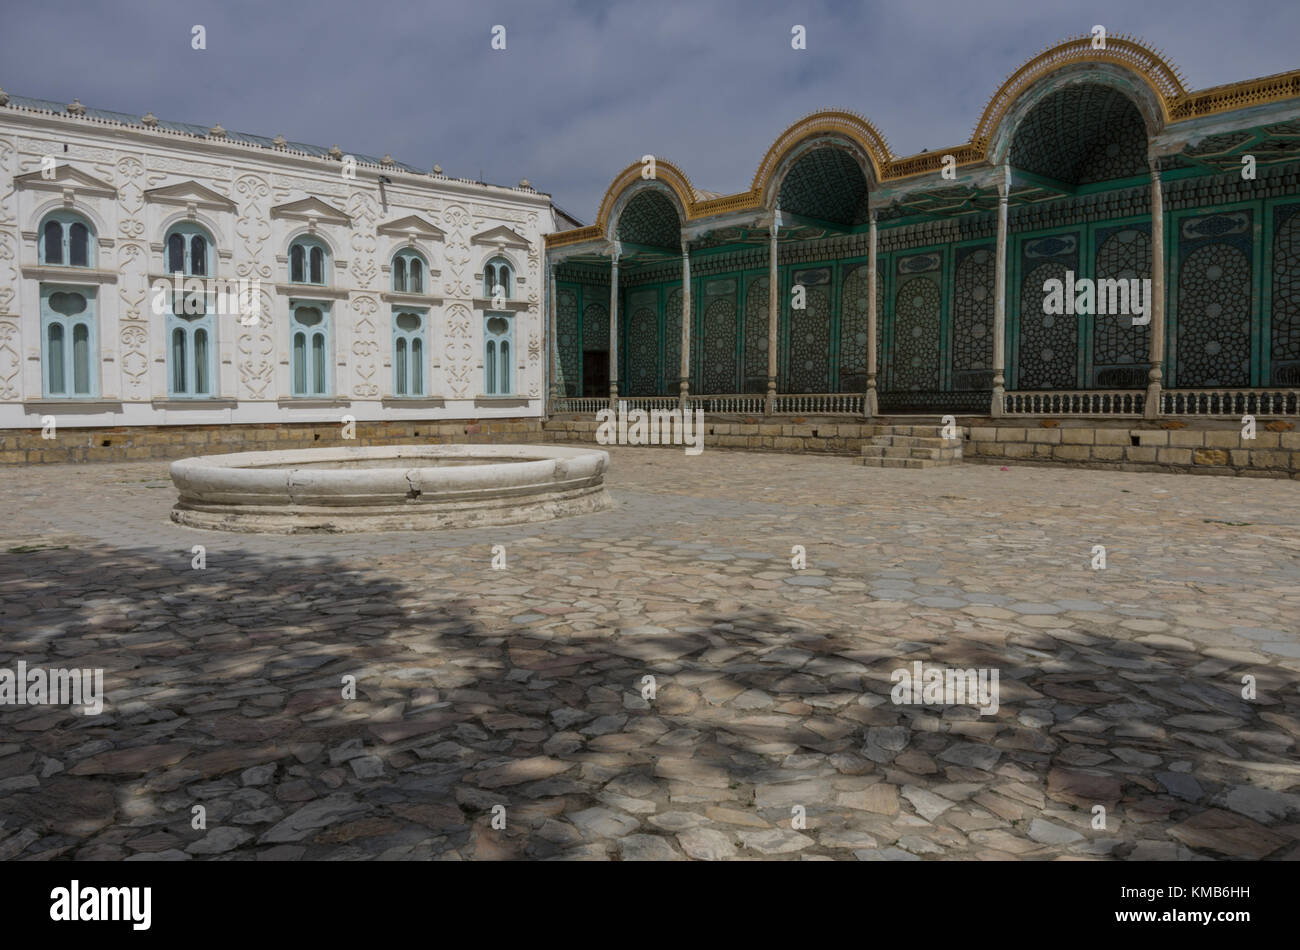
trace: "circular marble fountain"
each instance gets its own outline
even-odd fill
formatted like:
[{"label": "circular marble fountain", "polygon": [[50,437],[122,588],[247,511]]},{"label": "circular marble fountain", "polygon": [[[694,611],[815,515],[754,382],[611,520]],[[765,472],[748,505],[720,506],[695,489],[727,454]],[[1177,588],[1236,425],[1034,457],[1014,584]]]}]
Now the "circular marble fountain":
[{"label": "circular marble fountain", "polygon": [[169,470],[180,497],[170,516],[175,522],[193,527],[241,532],[318,533],[477,527],[533,522],[606,509],[611,503],[603,485],[609,454],[596,449],[542,445],[464,445],[449,444],[314,449],[226,454],[187,458],[173,462]]}]

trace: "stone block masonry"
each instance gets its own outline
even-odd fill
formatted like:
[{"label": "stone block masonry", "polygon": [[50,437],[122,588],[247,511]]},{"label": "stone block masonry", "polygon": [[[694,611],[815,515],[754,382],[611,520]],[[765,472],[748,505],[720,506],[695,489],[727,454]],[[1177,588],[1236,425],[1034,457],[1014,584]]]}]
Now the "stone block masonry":
[{"label": "stone block masonry", "polygon": [[[970,462],[999,464],[1024,463],[1140,471],[1153,471],[1300,479],[1300,431],[1268,431],[1261,420],[1254,439],[1243,439],[1240,425],[1228,420],[1199,420],[1180,427],[1178,422],[1140,424],[1127,420],[1067,420],[1046,428],[1031,420],[1016,420],[1027,428],[981,423],[972,424],[963,459]],[[1046,443],[1051,452],[1029,451],[1030,445],[1043,449]]]},{"label": "stone block masonry", "polygon": [[[529,442],[596,443],[595,416],[563,416],[549,419],[515,418],[489,420],[356,422],[356,440],[344,440],[338,423],[60,428],[54,441],[42,439],[38,428],[0,432],[0,465],[165,459],[217,453],[355,445]],[[1063,465],[1087,468],[1300,479],[1300,431],[1268,431],[1262,421],[1253,440],[1242,439],[1238,424],[1205,419],[1171,430],[1133,420],[1064,420],[1049,428],[1019,417],[1010,425],[988,418],[957,417],[966,437],[961,444],[964,462],[991,464]],[[708,449],[860,457],[863,448],[888,429],[911,423],[934,425],[934,417],[893,417],[872,423],[842,419],[831,421],[734,418],[705,416],[704,444]],[[645,446],[646,450],[681,451],[681,446]]]},{"label": "stone block masonry", "polygon": [[[997,420],[986,418],[956,417],[966,436],[961,444],[964,461],[978,463],[1055,465],[1135,471],[1153,471],[1300,479],[1300,431],[1269,432],[1261,419],[1254,440],[1242,439],[1239,425],[1225,420],[1198,420],[1180,428],[1125,419],[1065,420],[1043,427],[1038,419]],[[772,452],[857,455],[877,437],[908,422],[933,425],[938,417],[892,417],[872,423],[843,421],[827,422],[804,421],[797,424],[775,418],[754,425],[735,418],[705,416],[704,443],[708,448]],[[590,417],[555,417],[542,425],[547,440],[594,442],[596,423]]]},{"label": "stone block masonry", "polygon": [[143,426],[82,428],[58,427],[55,439],[43,439],[39,428],[0,432],[0,464],[115,462],[151,459],[171,460],[191,456],[246,451],[265,451],[310,448],[412,444],[472,443],[477,444],[543,442],[541,420],[534,418],[488,420],[355,422],[355,439],[344,439],[342,424],[290,422],[274,425]]}]

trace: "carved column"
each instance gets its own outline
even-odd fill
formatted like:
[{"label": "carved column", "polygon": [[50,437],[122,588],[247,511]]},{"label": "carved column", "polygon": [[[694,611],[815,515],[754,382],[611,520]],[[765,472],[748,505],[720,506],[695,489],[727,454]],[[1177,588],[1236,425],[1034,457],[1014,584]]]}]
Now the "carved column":
[{"label": "carved column", "polygon": [[620,249],[616,243],[611,252],[611,289],[610,312],[609,373],[609,403],[611,410],[617,410],[618,388],[618,296],[619,259]]},{"label": "carved column", "polygon": [[552,413],[557,412],[562,392],[560,385],[560,369],[558,344],[557,301],[557,281],[554,262],[547,260],[547,293],[549,345],[547,349],[549,366],[549,387]]},{"label": "carved column", "polygon": [[1144,416],[1148,419],[1159,418],[1165,350],[1165,299],[1163,197],[1158,158],[1153,155],[1150,160],[1151,180],[1151,244],[1152,252],[1151,275],[1151,293],[1148,302],[1150,321],[1149,349],[1150,365]]},{"label": "carved column", "polygon": [[687,241],[682,242],[682,304],[681,327],[682,336],[681,343],[680,382],[680,407],[684,414],[688,410],[690,353],[690,328],[692,308],[691,301],[691,284],[689,246]]},{"label": "carved column", "polygon": [[778,351],[777,347],[779,310],[778,263],[778,241],[781,218],[779,208],[775,213],[769,229],[769,306],[767,392],[765,407],[765,414],[770,415],[774,412],[775,404],[778,361]]},{"label": "carved column", "polygon": [[998,205],[996,252],[995,263],[995,290],[993,328],[993,389],[991,409],[991,416],[1002,416],[1004,412],[1003,402],[1005,390],[1006,259],[1007,252],[1009,169],[1003,165],[1001,178],[998,183],[999,200]]},{"label": "carved column", "polygon": [[864,415],[868,418],[872,418],[878,414],[877,386],[877,323],[878,319],[877,306],[877,219],[876,210],[871,210],[869,221],[868,270],[867,353],[867,385],[864,403]]}]

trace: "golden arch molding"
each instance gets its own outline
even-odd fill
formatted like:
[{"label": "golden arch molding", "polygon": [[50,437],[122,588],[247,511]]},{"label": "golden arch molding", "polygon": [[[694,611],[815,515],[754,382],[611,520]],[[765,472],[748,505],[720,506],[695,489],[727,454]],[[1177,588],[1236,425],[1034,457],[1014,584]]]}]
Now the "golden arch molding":
[{"label": "golden arch molding", "polygon": [[[1300,70],[1189,92],[1181,71],[1164,54],[1141,39],[1127,35],[1107,36],[1104,48],[1094,48],[1090,33],[1068,38],[1037,53],[1010,74],[988,100],[967,143],[910,156],[894,156],[885,136],[865,117],[848,109],[819,110],[793,123],[776,138],[760,162],[747,191],[729,195],[716,195],[696,189],[680,166],[656,157],[657,176],[674,192],[684,216],[684,223],[728,213],[751,211],[770,214],[785,159],[804,142],[821,135],[851,146],[865,157],[864,173],[872,190],[886,183],[941,171],[945,156],[952,156],[956,167],[990,165],[992,144],[1008,140],[1015,130],[1003,127],[1018,118],[1017,107],[1021,100],[1055,77],[1107,67],[1110,74],[1124,76],[1142,95],[1144,116],[1161,131],[1187,121],[1260,104],[1300,97]],[[547,236],[547,247],[556,248],[608,237],[613,213],[621,194],[641,179],[643,165],[638,161],[616,176],[603,197],[595,224]]]}]

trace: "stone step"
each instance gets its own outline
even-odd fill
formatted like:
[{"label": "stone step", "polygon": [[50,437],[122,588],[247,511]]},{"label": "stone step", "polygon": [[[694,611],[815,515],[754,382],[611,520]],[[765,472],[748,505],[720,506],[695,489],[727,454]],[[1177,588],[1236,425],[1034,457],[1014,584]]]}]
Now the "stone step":
[{"label": "stone step", "polygon": [[949,462],[929,459],[903,458],[884,458],[862,457],[861,464],[871,467],[916,469],[936,467],[949,464]]},{"label": "stone step", "polygon": [[[912,425],[881,427],[888,432],[895,435],[930,437],[942,437],[944,426]],[[955,427],[957,435],[964,438],[965,427]]]},{"label": "stone step", "polygon": [[942,426],[909,425],[905,426],[881,426],[879,432],[871,437],[870,444],[864,444],[860,450],[861,465],[894,468],[928,468],[962,462],[962,449],[965,430],[959,427],[956,439],[944,439]]},{"label": "stone step", "polygon": [[960,448],[951,448],[871,445],[862,447],[861,452],[862,457],[879,458],[910,458],[944,460],[958,460],[962,457]]},{"label": "stone step", "polygon": [[918,447],[930,447],[943,448],[961,444],[962,440],[956,439],[950,440],[939,438],[886,434],[871,437],[872,443],[878,445],[890,445],[897,446],[908,445]]}]

